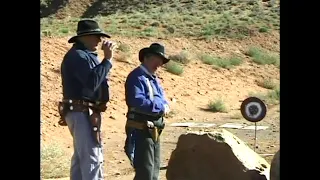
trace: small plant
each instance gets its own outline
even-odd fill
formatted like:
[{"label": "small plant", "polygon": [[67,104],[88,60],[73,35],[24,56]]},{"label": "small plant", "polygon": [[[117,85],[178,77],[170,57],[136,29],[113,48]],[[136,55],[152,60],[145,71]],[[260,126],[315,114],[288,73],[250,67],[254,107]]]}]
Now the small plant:
[{"label": "small plant", "polygon": [[201,54],[199,57],[201,61],[205,64],[212,65],[215,63],[216,59],[213,57],[207,54]]},{"label": "small plant", "polygon": [[177,62],[184,64],[188,64],[190,62],[190,58],[189,60],[187,52],[183,51],[182,51],[178,54],[177,54],[169,56],[169,60],[170,59]]},{"label": "small plant", "polygon": [[46,30],[42,32],[42,35],[46,37],[48,37],[52,35],[52,32],[50,30]]},{"label": "small plant", "polygon": [[264,79],[259,81],[257,81],[257,85],[264,88],[269,89],[275,89],[277,85],[274,81],[273,79],[269,78],[268,79]]},{"label": "small plant", "polygon": [[160,23],[158,22],[153,22],[151,25],[151,26],[158,27],[160,26]]},{"label": "small plant", "polygon": [[230,63],[228,59],[218,58],[216,58],[216,62],[215,60],[214,65],[218,68],[222,68],[229,69],[232,65]]},{"label": "small plant", "polygon": [[231,56],[228,60],[230,63],[230,65],[235,66],[237,66],[243,63],[243,60],[239,57],[235,56]]},{"label": "small plant", "polygon": [[281,88],[277,87],[276,88],[270,91],[265,94],[257,93],[249,93],[249,96],[253,96],[259,98],[265,102],[266,104],[271,105],[279,104],[280,100],[280,89]]},{"label": "small plant", "polygon": [[69,33],[69,29],[65,28],[64,28],[59,31],[64,34],[65,34]]},{"label": "small plant", "polygon": [[181,75],[183,72],[183,68],[179,63],[172,61],[168,62],[165,66],[166,70],[171,73],[177,75]]},{"label": "small plant", "polygon": [[171,26],[166,28],[169,33],[174,33],[175,32],[175,28]]},{"label": "small plant", "polygon": [[118,47],[119,50],[123,52],[129,52],[130,50],[130,46],[124,43],[120,43]]},{"label": "small plant", "polygon": [[202,62],[209,65],[215,65],[215,68],[231,68],[231,67],[240,65],[243,62],[242,59],[236,56],[232,56],[227,58],[213,57],[207,54],[203,54],[199,57]]},{"label": "small plant", "polygon": [[260,27],[262,28],[259,28],[259,32],[263,33],[268,32],[268,28],[264,27]]},{"label": "small plant", "polygon": [[208,108],[211,112],[227,112],[227,110],[224,103],[221,99],[216,99],[218,100],[212,101],[209,103]]},{"label": "small plant", "polygon": [[50,144],[52,145],[43,146],[41,149],[41,177],[46,179],[49,178],[58,178],[65,177],[69,176],[70,160],[70,159],[66,153],[60,146],[55,144]]},{"label": "small plant", "polygon": [[279,55],[271,52],[269,52],[261,48],[257,47],[250,47],[247,52],[246,54],[253,58],[253,61],[258,64],[262,65],[269,64],[273,64],[277,66],[280,62]]},{"label": "small plant", "polygon": [[273,90],[267,93],[267,98],[275,101],[280,101],[280,88],[278,87]]}]

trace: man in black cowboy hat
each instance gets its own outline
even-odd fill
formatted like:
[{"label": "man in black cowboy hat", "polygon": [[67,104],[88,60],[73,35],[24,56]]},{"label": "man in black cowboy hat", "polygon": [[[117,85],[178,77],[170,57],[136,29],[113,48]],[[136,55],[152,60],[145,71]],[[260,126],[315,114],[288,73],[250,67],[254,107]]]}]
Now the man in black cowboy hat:
[{"label": "man in black cowboy hat", "polygon": [[162,88],[158,79],[154,73],[161,66],[170,60],[165,55],[165,49],[161,44],[153,43],[149,47],[141,49],[139,53],[139,59],[142,64],[131,72],[128,76],[125,85],[125,95],[128,108],[126,128],[127,137],[124,148],[127,155],[135,168],[135,180],[157,180],[159,175],[160,165],[160,144],[159,137],[164,127],[164,115],[170,112],[168,102],[165,98],[163,88]]},{"label": "man in black cowboy hat", "polygon": [[69,39],[68,43],[73,43],[72,47],[65,55],[61,65],[61,72],[63,92],[63,101],[59,103],[59,111],[61,118],[60,125],[67,125],[73,138],[74,152],[71,161],[70,180],[103,180],[103,158],[100,134],[101,118],[101,112],[106,111],[106,105],[109,100],[109,89],[107,77],[112,66],[111,62],[113,55],[114,44],[108,41],[102,43],[102,49],[104,53],[104,57],[101,63],[98,59],[96,51],[98,45],[103,37],[111,38],[99,28],[98,23],[92,20],[82,20],[78,22],[77,35]]}]

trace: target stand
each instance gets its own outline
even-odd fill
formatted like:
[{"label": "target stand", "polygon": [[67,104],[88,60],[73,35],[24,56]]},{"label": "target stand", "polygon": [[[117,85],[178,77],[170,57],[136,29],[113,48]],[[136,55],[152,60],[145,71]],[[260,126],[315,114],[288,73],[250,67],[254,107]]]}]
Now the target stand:
[{"label": "target stand", "polygon": [[240,108],[242,116],[247,120],[247,121],[252,122],[255,124],[254,143],[254,151],[256,151],[257,139],[257,122],[261,121],[266,115],[267,109],[267,108],[264,102],[258,98],[256,97],[249,97],[243,101]]}]

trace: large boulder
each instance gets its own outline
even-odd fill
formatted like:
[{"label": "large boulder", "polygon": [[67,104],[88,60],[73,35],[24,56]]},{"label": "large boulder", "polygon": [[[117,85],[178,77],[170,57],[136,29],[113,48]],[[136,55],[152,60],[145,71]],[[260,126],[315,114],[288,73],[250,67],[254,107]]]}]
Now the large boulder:
[{"label": "large boulder", "polygon": [[195,132],[181,135],[179,138],[176,149],[172,153],[168,165],[166,174],[167,180],[268,180],[269,176],[270,166],[265,159],[261,157],[251,149],[242,141],[231,133],[223,129],[208,133],[203,133]]},{"label": "large boulder", "polygon": [[278,150],[278,151],[274,156],[271,163],[270,172],[270,180],[280,180],[280,150]]}]

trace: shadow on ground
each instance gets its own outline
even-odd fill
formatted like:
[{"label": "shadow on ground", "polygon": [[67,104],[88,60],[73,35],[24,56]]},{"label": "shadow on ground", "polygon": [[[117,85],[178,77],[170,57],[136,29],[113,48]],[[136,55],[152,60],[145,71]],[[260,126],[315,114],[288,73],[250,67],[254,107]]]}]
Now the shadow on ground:
[{"label": "shadow on ground", "polygon": [[159,6],[169,0],[158,1],[142,2],[139,0],[98,0],[92,4],[83,14],[80,18],[92,18],[98,15],[105,16],[106,16],[117,13],[117,11],[120,11],[126,13],[131,13],[137,11],[144,11],[148,9],[150,5],[154,5]]},{"label": "shadow on ground", "polygon": [[60,9],[66,6],[69,1],[70,0],[53,0],[51,1],[47,1],[47,4],[41,3],[42,1],[40,3],[40,18],[48,17],[49,16],[54,14]]}]

